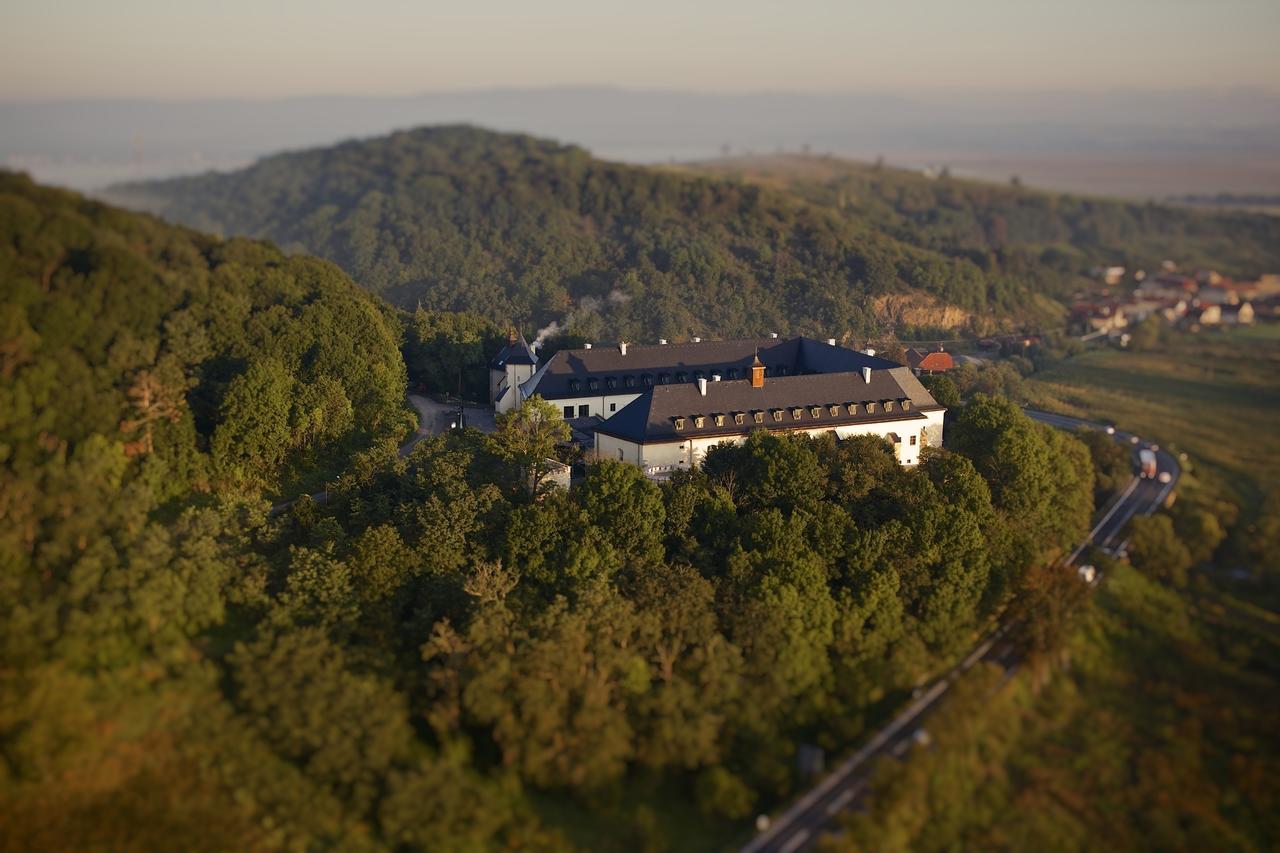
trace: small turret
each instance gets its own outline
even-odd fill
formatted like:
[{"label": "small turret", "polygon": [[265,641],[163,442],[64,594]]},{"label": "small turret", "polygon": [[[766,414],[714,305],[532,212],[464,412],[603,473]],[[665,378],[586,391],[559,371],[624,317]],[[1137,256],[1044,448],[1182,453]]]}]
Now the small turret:
[{"label": "small turret", "polygon": [[751,368],[751,387],[756,388],[764,388],[765,365],[760,361],[757,350]]}]

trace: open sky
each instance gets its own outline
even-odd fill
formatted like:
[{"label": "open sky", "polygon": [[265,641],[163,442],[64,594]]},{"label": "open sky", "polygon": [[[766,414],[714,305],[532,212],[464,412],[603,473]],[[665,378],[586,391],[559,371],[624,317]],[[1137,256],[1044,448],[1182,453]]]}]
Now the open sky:
[{"label": "open sky", "polygon": [[506,86],[601,85],[686,91],[932,92],[947,91],[1069,91],[1280,88],[1280,0],[673,0],[466,0],[444,3],[425,0],[225,0],[197,3],[157,0],[5,0],[0,16],[6,36],[0,58],[0,99],[276,97],[311,94],[394,94]]}]

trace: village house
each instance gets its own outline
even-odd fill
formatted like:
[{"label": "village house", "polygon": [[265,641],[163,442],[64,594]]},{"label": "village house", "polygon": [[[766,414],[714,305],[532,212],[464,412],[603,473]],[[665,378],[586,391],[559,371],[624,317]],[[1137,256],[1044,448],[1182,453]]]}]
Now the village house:
[{"label": "village house", "polygon": [[[625,461],[643,468],[648,476],[660,479],[675,471],[698,466],[710,448],[724,442],[741,443],[753,429],[814,435],[830,432],[839,438],[871,433],[889,440],[901,464],[915,465],[924,446],[941,445],[944,407],[938,405],[908,367],[858,351],[804,337],[774,338],[647,345],[619,344],[558,351],[517,386],[511,398],[499,393],[494,402],[510,405],[536,394],[551,402],[578,430],[590,433],[597,456]],[[504,383],[512,366],[512,358],[523,361],[519,338],[504,349]]]},{"label": "village house", "polygon": [[907,365],[918,375],[930,375],[947,372],[954,367],[953,357],[939,346],[936,350],[924,352],[912,347],[906,351]]},{"label": "village house", "polygon": [[1222,306],[1220,312],[1220,323],[1225,326],[1246,325],[1252,325],[1255,321],[1255,312],[1251,303],[1246,301],[1238,305],[1232,305]]}]

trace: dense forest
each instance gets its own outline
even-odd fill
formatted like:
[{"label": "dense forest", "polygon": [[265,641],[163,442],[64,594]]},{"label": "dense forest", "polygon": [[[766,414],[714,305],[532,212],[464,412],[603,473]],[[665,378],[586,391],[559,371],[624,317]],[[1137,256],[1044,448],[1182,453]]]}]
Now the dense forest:
[{"label": "dense forest", "polygon": [[946,172],[930,177],[915,172],[824,157],[781,156],[732,159],[681,167],[681,171],[789,191],[819,205],[839,211],[847,218],[876,228],[902,242],[952,256],[967,257],[984,270],[995,264],[1054,293],[1050,282],[1100,266],[1121,265],[1132,271],[1157,271],[1164,260],[1172,260],[1187,269],[1206,268],[1246,280],[1280,268],[1280,218],[1246,212],[1201,212],[1166,204],[1082,197],[1029,189],[1015,183],[1004,185],[955,178]]},{"label": "dense forest", "polygon": [[288,250],[309,252],[334,260],[364,286],[404,308],[475,313],[497,323],[513,319],[529,334],[554,322],[590,339],[752,335],[772,331],[856,340],[872,337],[983,333],[1013,324],[1041,327],[1060,323],[1063,300],[1082,285],[1092,265],[1120,263],[1153,269],[1167,257],[1243,275],[1280,267],[1280,221],[1259,216],[1202,214],[1172,207],[1083,199],[951,179],[931,180],[909,173],[803,157],[764,173],[732,162],[722,169],[654,169],[603,162],[574,146],[466,127],[437,127],[270,157],[240,171],[114,187],[107,197],[210,231],[269,238]]},{"label": "dense forest", "polygon": [[[562,437],[563,421],[540,417],[537,399],[500,420],[497,434],[457,431],[398,454],[404,375],[394,320],[331,265],[241,240],[223,242],[5,175],[0,193],[4,298],[0,627],[0,836],[25,848],[187,847],[455,848],[671,843],[677,824],[656,818],[654,785],[723,837],[796,788],[799,744],[842,749],[971,640],[1045,562],[1080,537],[1093,511],[1094,463],[1085,444],[1032,423],[1013,404],[977,394],[951,424],[954,451],[934,449],[918,469],[901,469],[884,442],[754,436],[745,445],[712,451],[704,469],[657,486],[628,465],[597,462],[571,490],[540,490],[530,472]],[[340,470],[323,505],[305,497],[278,513],[264,497],[322,458]]]}]

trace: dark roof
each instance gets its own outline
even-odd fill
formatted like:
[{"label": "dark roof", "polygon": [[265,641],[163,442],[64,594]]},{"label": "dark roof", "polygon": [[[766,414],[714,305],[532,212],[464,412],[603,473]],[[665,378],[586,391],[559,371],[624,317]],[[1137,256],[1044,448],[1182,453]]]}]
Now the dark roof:
[{"label": "dark roof", "polygon": [[534,365],[538,363],[537,357],[526,341],[522,334],[517,334],[516,340],[507,344],[493,359],[491,367],[498,370],[504,369],[507,364]]},{"label": "dark roof", "polygon": [[[878,371],[899,366],[894,362],[804,337],[692,342],[661,345],[628,345],[624,356],[619,345],[602,345],[587,349],[562,350],[549,359],[535,382],[526,386],[526,393],[536,393],[549,400],[601,393],[645,390],[644,377],[654,386],[677,383],[676,373],[684,373],[684,383],[693,384],[699,371],[706,379],[719,372],[723,379],[750,377],[749,369],[757,352],[770,378],[806,374],[860,371],[864,365]],[[589,388],[589,380],[595,380],[596,388]],[[666,375],[666,383],[661,382],[660,375]]]},{"label": "dark roof", "polygon": [[[753,388],[749,380],[708,382],[705,397],[695,384],[657,386],[647,391],[596,428],[597,432],[643,443],[676,441],[696,437],[740,435],[754,428],[793,430],[922,418],[924,412],[942,409],[906,367],[873,370],[870,383],[865,382],[860,371],[767,378],[763,388]],[[893,401],[893,411],[884,412],[884,401]],[[685,418],[683,429],[676,429],[676,418]],[[745,421],[738,425],[734,416],[742,412]],[[724,415],[723,424],[716,425],[715,415]],[[762,423],[756,423],[754,414],[763,413]],[[703,426],[697,427],[695,417],[703,416]],[[775,420],[774,411],[782,411],[782,420]],[[868,412],[868,402],[876,404],[874,412]],[[902,401],[910,401],[910,409],[903,409]],[[849,404],[854,404],[854,413],[849,413]]]}]

